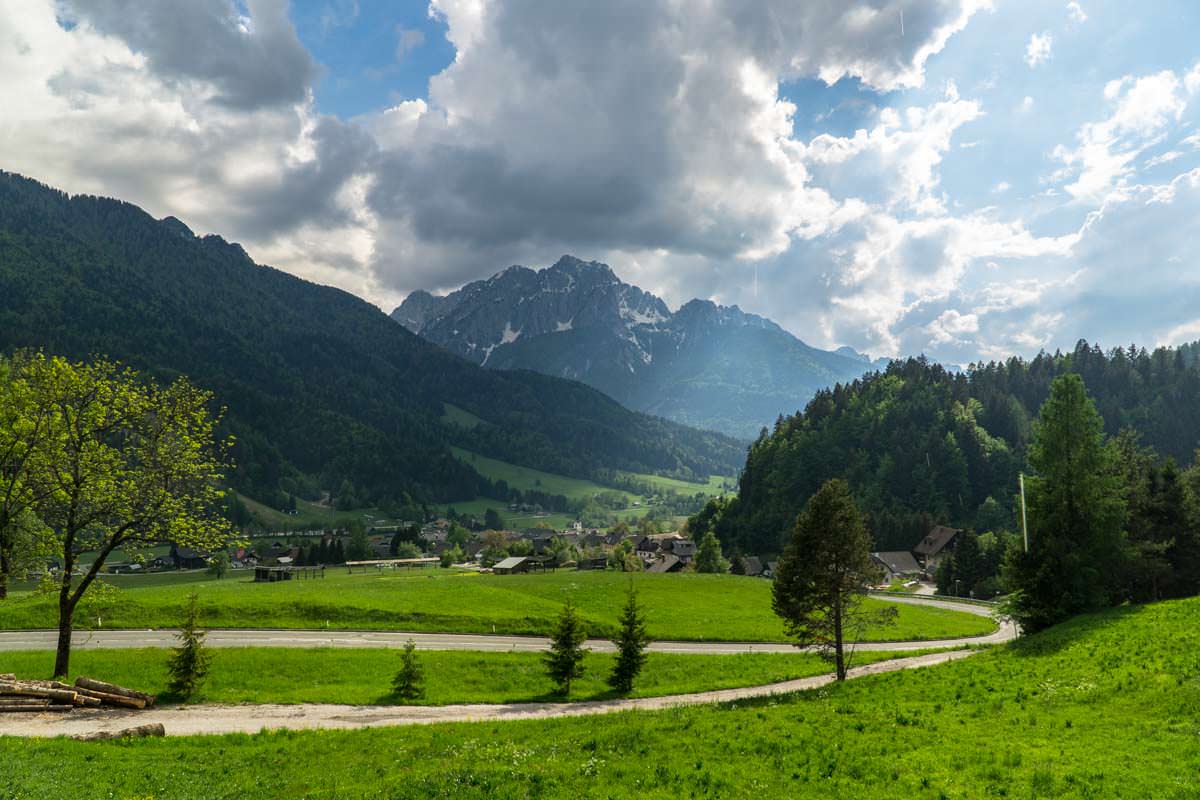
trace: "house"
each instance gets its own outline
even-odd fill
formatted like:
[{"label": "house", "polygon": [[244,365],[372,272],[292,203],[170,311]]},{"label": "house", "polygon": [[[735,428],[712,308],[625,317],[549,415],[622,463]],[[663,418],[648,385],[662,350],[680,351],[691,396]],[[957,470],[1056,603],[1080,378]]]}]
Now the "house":
[{"label": "house", "polygon": [[580,558],[577,563],[577,569],[583,571],[602,571],[607,569],[608,563],[608,558],[602,555],[597,557],[588,557]]},{"label": "house", "polygon": [[528,557],[508,557],[495,564],[492,569],[495,574],[519,574],[528,572],[532,563]]},{"label": "house", "polygon": [[603,537],[603,544],[610,548],[615,547],[620,544],[624,537],[622,533],[615,531],[611,531]]},{"label": "house", "polygon": [[689,539],[677,538],[666,541],[663,546],[669,552],[679,558],[685,563],[688,563],[695,558],[696,550],[696,546],[695,542]]},{"label": "house", "polygon": [[195,550],[191,548],[183,547],[173,544],[170,553],[170,557],[174,564],[176,569],[198,569],[206,567],[209,555]]},{"label": "house", "polygon": [[953,551],[956,539],[962,530],[939,525],[934,527],[913,549],[913,553],[928,571],[934,569],[946,551]]},{"label": "house", "polygon": [[883,582],[889,584],[898,579],[918,578],[922,570],[912,553],[905,551],[897,551],[893,552],[881,552],[871,553],[871,557],[874,563],[881,568],[884,574]]},{"label": "house", "polygon": [[656,538],[648,536],[641,538],[635,545],[635,550],[638,556],[646,560],[654,559],[659,553],[662,548],[660,541]]},{"label": "house", "polygon": [[663,573],[678,572],[684,567],[683,562],[678,557],[671,554],[664,554],[655,559],[647,568],[645,572],[659,574]]},{"label": "house", "polygon": [[767,564],[763,572],[763,577],[768,578],[773,578],[778,568],[778,561],[769,561]]},{"label": "house", "polygon": [[752,556],[748,556],[743,559],[745,570],[744,574],[747,576],[756,577],[762,576],[764,569],[762,562],[758,557]]},{"label": "house", "polygon": [[591,549],[600,548],[605,545],[605,537],[596,530],[591,530],[582,537],[580,542],[580,546],[585,549]]}]

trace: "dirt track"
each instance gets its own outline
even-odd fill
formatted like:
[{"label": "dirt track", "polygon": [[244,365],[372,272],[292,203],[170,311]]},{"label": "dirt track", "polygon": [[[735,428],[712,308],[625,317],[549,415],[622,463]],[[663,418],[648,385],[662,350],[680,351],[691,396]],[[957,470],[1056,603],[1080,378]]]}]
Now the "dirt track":
[{"label": "dirt track", "polygon": [[[128,727],[161,722],[169,735],[252,733],[265,729],[344,729],[453,722],[517,720],[580,716],[639,710],[653,710],[679,706],[734,701],[822,687],[834,681],[830,674],[768,685],[653,698],[569,703],[534,703],[483,705],[411,706],[360,706],[325,704],[206,705],[156,708],[142,712],[111,709],[77,710],[68,715],[10,715],[0,721],[0,735],[43,737],[119,730]],[[971,656],[980,651],[958,650],[887,661],[851,669],[851,679],[905,669],[921,668]]]}]

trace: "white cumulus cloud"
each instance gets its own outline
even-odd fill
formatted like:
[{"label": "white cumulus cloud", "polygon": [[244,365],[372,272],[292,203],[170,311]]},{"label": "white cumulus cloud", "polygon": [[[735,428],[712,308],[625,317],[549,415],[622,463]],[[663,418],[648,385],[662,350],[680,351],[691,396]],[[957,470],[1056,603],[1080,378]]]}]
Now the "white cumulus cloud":
[{"label": "white cumulus cloud", "polygon": [[1025,62],[1030,68],[1034,68],[1049,61],[1052,52],[1053,42],[1053,36],[1048,32],[1033,34],[1027,44],[1025,54]]}]

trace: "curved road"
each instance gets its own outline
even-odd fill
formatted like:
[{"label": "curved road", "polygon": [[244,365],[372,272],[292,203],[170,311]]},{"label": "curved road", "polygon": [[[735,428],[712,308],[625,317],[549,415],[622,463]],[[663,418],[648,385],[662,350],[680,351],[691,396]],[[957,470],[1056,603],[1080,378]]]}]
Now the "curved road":
[{"label": "curved road", "polygon": [[[60,736],[119,730],[131,726],[162,722],[169,735],[251,733],[266,729],[343,729],[450,722],[517,720],[590,715],[635,710],[654,710],[680,706],[734,701],[819,688],[835,680],[828,674],[774,684],[663,697],[567,703],[536,703],[429,706],[356,706],[329,704],[260,704],[165,707],[139,711],[116,709],[77,709],[70,714],[9,714],[0,719],[0,736]],[[548,640],[538,637],[493,636],[396,632],[276,630],[212,630],[207,639],[213,646],[336,647],[356,648],[396,647],[411,637],[423,649],[511,651],[537,651],[546,648]],[[171,631],[116,630],[78,634],[76,646],[88,648],[157,647],[174,643]],[[796,648],[788,644],[713,642],[657,642],[650,645],[653,652],[712,654],[752,652],[795,652]],[[1015,638],[1017,630],[1011,622],[1000,620],[997,631],[986,636],[948,640],[861,644],[859,650],[898,651],[999,643]],[[935,653],[875,663],[850,670],[851,678],[934,665],[972,656],[979,650],[945,650]],[[53,649],[56,635],[51,631],[0,631],[0,650]],[[899,602],[944,607],[990,617],[992,610],[976,605],[911,598],[887,598]],[[612,651],[611,642],[591,639],[586,645],[598,651]]]},{"label": "curved road", "polygon": [[[377,631],[288,629],[209,629],[205,643],[214,647],[366,648],[398,648],[411,638],[419,649],[506,652],[537,652],[548,648],[549,640],[543,637],[524,636]],[[161,648],[177,645],[173,630],[113,629],[75,632],[73,647],[83,649]],[[650,643],[650,652],[687,654],[794,653],[798,648],[786,643],[669,641],[660,640]],[[1001,621],[996,631],[984,636],[925,641],[883,642],[860,643],[855,649],[863,652],[876,651],[899,652],[1002,643],[1016,637],[1016,630],[1011,622]],[[20,650],[52,650],[56,646],[57,632],[50,630],[0,631],[0,652]],[[978,605],[925,599],[886,596],[889,601],[945,608],[981,616],[992,616],[992,610]],[[598,652],[612,652],[616,649],[610,641],[592,639],[584,645]]]}]

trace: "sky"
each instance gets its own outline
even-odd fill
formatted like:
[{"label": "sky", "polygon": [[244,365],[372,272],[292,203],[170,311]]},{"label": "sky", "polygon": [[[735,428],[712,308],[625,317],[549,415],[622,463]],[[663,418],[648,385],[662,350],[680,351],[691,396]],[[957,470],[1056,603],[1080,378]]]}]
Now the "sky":
[{"label": "sky", "polygon": [[565,253],[606,262],[621,276],[677,306],[698,296],[767,316],[816,347],[850,346],[877,357],[923,353],[952,365],[1071,347],[1081,337],[1105,346],[1175,344],[1200,338],[1200,42],[1200,5],[1192,0],[687,0],[435,0],[427,2],[353,0],[0,0],[0,167],[72,192],[115,196],[243,244],[254,259],[353,292],[389,311],[412,289],[446,291],[514,264],[545,267]]}]

